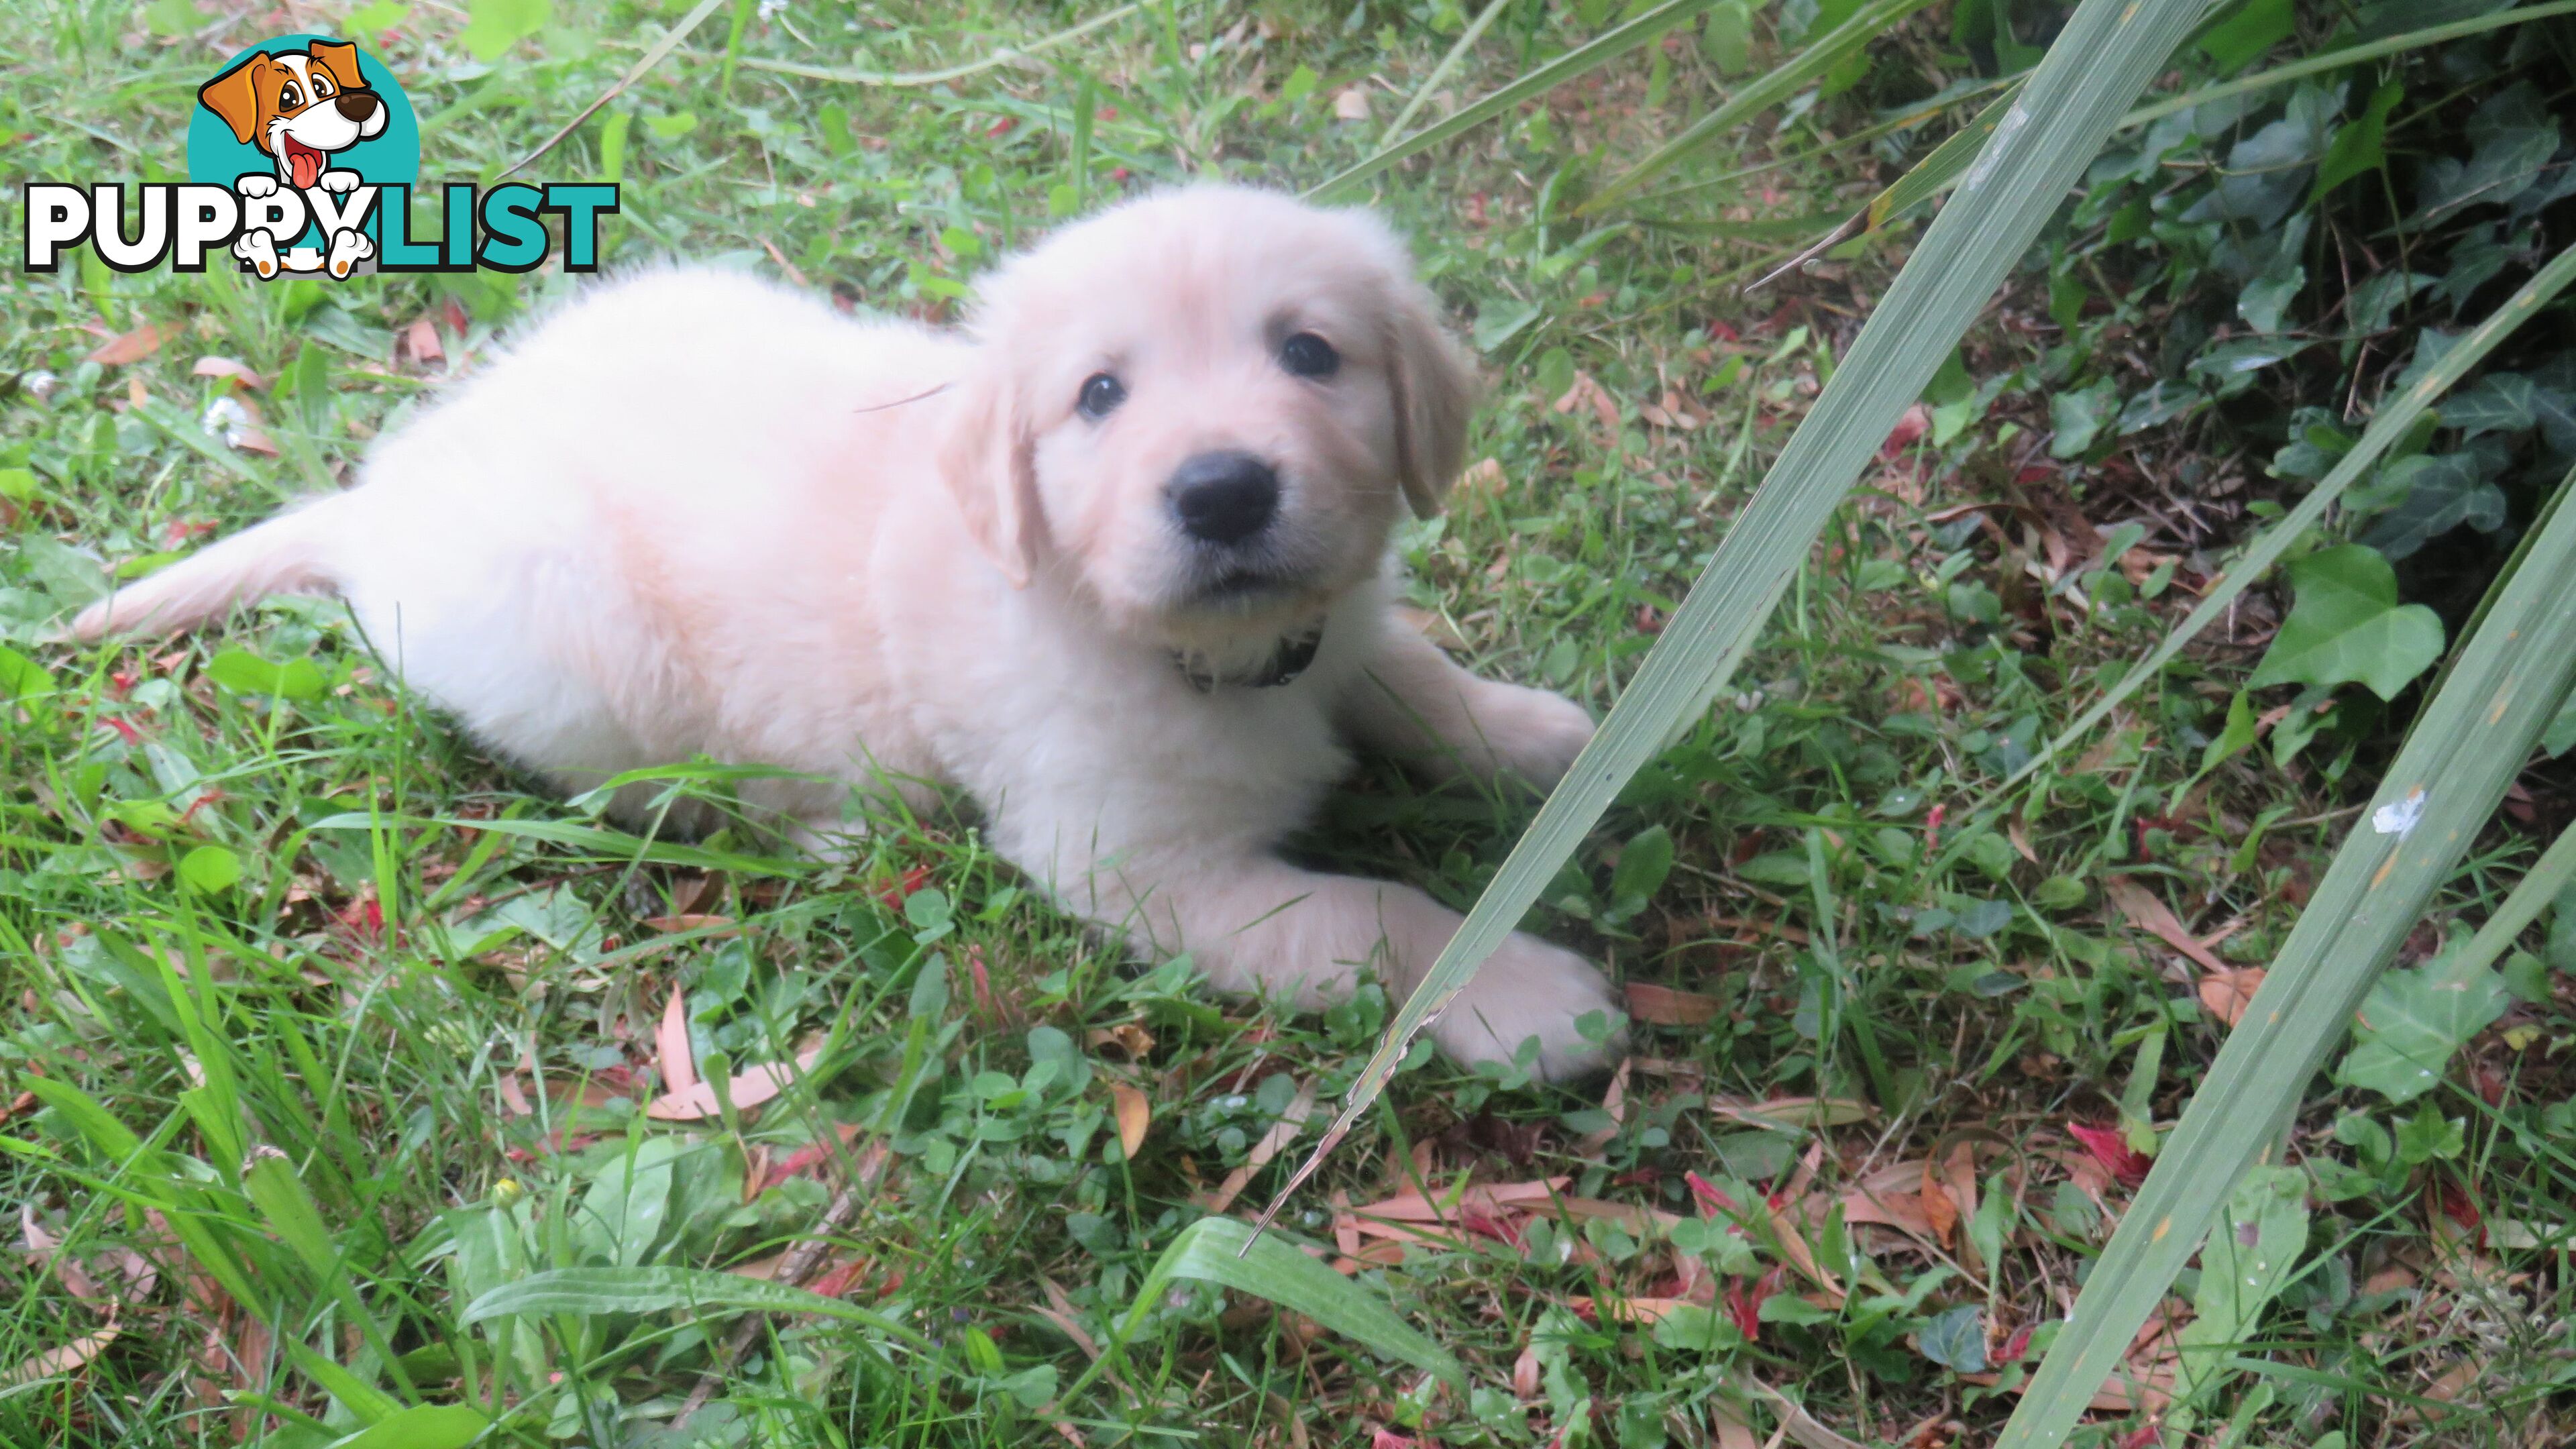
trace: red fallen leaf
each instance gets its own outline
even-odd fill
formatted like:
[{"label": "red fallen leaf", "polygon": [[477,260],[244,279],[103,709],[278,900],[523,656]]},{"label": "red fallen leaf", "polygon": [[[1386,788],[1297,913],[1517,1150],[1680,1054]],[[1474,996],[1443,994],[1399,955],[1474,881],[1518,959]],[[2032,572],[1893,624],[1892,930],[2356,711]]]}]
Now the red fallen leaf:
[{"label": "red fallen leaf", "polygon": [[1124,183],[1130,178],[1129,168],[1122,166],[1113,168],[1110,174],[1112,180]]},{"label": "red fallen leaf", "polygon": [[998,1018],[998,1007],[992,991],[988,970],[980,946],[969,946],[965,952],[969,968],[973,996],[978,1014],[988,1019]]},{"label": "red fallen leaf", "polygon": [[1373,1427],[1371,1449],[1420,1449],[1420,1441],[1414,1438],[1399,1435],[1383,1427]]},{"label": "red fallen leaf", "polygon": [[2027,465],[2017,471],[2014,481],[2018,484],[2026,485],[2046,480],[2054,475],[2054,470],[2044,465]]},{"label": "red fallen leaf", "polygon": [[2006,1363],[2019,1361],[2027,1353],[2032,1336],[2032,1326],[2026,1324],[2016,1329],[2008,1338],[1994,1356],[1994,1362]]},{"label": "red fallen leaf", "polygon": [[2118,1443],[2119,1449],[2147,1449],[2162,1443],[2162,1425],[2150,1422],[2120,1439]]},{"label": "red fallen leaf", "polygon": [[1927,837],[1926,850],[1937,849],[1940,831],[1946,815],[1946,803],[1936,803],[1931,809],[1927,817],[1926,826]]},{"label": "red fallen leaf", "polygon": [[146,324],[133,330],[111,339],[86,356],[86,360],[106,366],[124,365],[143,360],[159,350],[167,335],[155,325]]},{"label": "red fallen leaf", "polygon": [[371,894],[351,903],[336,914],[340,924],[364,940],[373,941],[381,939],[384,928],[384,919],[380,902]]},{"label": "red fallen leaf", "polygon": [[1893,461],[1925,434],[1929,426],[1929,411],[1918,402],[1905,412],[1880,447],[1879,454],[1882,461]]},{"label": "red fallen leaf", "polygon": [[165,546],[173,548],[179,547],[195,537],[215,532],[217,525],[211,521],[192,521],[172,520],[166,528],[164,534]]},{"label": "red fallen leaf", "polygon": [[[764,1173],[749,1195],[757,1196],[758,1192],[798,1176],[813,1173],[822,1165],[831,1150],[826,1141],[818,1140],[793,1153]],[[855,1124],[841,1124],[834,1128],[840,1145],[845,1148],[862,1129]]]},{"label": "red fallen leaf", "polygon": [[1465,1231],[1501,1241],[1517,1249],[1526,1248],[1525,1237],[1520,1227],[1509,1220],[1468,1203],[1459,1209],[1459,1224]]},{"label": "red fallen leaf", "polygon": [[906,868],[899,879],[882,884],[876,890],[877,898],[890,908],[900,910],[908,898],[919,890],[930,878],[930,868],[925,864],[918,864]]},{"label": "red fallen leaf", "polygon": [[1707,325],[1707,330],[1712,339],[1727,342],[1740,342],[1740,335],[1734,327],[1721,320],[1711,320]]},{"label": "red fallen leaf", "polygon": [[1114,121],[1118,119],[1120,114],[1116,106],[1104,105],[1097,110],[1097,119],[1101,121]]},{"label": "red fallen leaf", "polygon": [[103,716],[103,722],[116,731],[128,746],[140,745],[141,737],[139,730],[128,720],[120,716]]},{"label": "red fallen leaf", "polygon": [[1735,1213],[1741,1210],[1731,1197],[1694,1171],[1685,1173],[1685,1182],[1693,1198],[1699,1205],[1704,1216],[1715,1216],[1720,1212]]},{"label": "red fallen leaf", "polygon": [[141,678],[139,674],[130,670],[118,670],[110,675],[108,691],[111,697],[121,700],[128,697]]},{"label": "red fallen leaf", "polygon": [[2117,1127],[2096,1127],[2071,1121],[2066,1124],[2066,1131],[2072,1136],[2124,1186],[2135,1187],[2144,1181],[2151,1167],[2151,1160],[2129,1146],[2123,1133]]},{"label": "red fallen leaf", "polygon": [[1749,1280],[1740,1277],[1731,1280],[1724,1297],[1726,1311],[1734,1324],[1744,1336],[1748,1343],[1758,1341],[1761,1322],[1759,1315],[1760,1300],[1756,1295],[1758,1291]]},{"label": "red fallen leaf", "polygon": [[1016,118],[1005,117],[998,120],[985,131],[987,138],[998,138],[1010,132],[1016,126]]},{"label": "red fallen leaf", "polygon": [[2485,1246],[2486,1238],[2482,1215],[2474,1199],[2455,1183],[2447,1179],[2438,1179],[2435,1183],[2436,1202],[2441,1212],[2465,1232],[2474,1235],[2479,1246]]}]

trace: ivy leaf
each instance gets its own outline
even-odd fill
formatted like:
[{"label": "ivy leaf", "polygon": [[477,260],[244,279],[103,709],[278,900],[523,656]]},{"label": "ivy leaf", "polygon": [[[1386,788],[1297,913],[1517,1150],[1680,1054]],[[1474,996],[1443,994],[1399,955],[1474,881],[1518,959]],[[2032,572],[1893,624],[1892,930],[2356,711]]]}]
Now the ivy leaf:
[{"label": "ivy leaf", "polygon": [[274,662],[245,649],[234,648],[221,651],[205,667],[206,676],[231,693],[275,696],[287,699],[308,699],[320,696],[328,686],[328,677],[308,658]]},{"label": "ivy leaf", "polygon": [[2051,399],[2052,421],[2055,437],[2050,450],[2053,457],[2066,459],[2080,456],[2091,446],[2106,422],[2116,415],[2119,402],[2116,386],[2107,378],[2083,390],[2058,392]]},{"label": "ivy leaf", "polygon": [[2248,686],[2254,689],[2289,683],[2328,685],[2362,682],[2383,699],[2390,699],[2439,659],[2444,643],[2443,623],[2431,609],[2421,605],[2399,605],[2394,571],[2385,557],[2365,545],[2349,544],[2321,551],[2289,566],[2296,602]]},{"label": "ivy leaf", "polygon": [[1642,832],[1627,843],[1613,872],[1611,891],[1614,913],[1630,906],[1641,909],[1663,885],[1674,863],[1675,851],[1671,836],[1663,826],[1655,825]]},{"label": "ivy leaf", "polygon": [[2372,988],[2357,1019],[2354,1044],[2336,1073],[2339,1082],[2377,1092],[2395,1104],[2414,1100],[2438,1084],[2451,1056],[2505,1012],[2511,1000],[2501,975],[2469,955],[2467,932],[2458,932],[2433,961],[2420,968],[2388,971]]},{"label": "ivy leaf", "polygon": [[2385,163],[2384,140],[2387,115],[2403,97],[2404,87],[2392,81],[2377,88],[2362,116],[2336,129],[2324,158],[2308,204],[2312,207],[2346,181],[2381,168]]},{"label": "ivy leaf", "polygon": [[2459,429],[2466,440],[2485,432],[2524,432],[2536,427],[2539,389],[2533,381],[2520,373],[2494,373],[2445,400],[2438,409],[2442,424]]},{"label": "ivy leaf", "polygon": [[2506,501],[2500,489],[2485,480],[2476,458],[2466,452],[2406,458],[2382,471],[2381,488],[2403,493],[2361,541],[2391,560],[2407,558],[2432,539],[2465,522],[2483,532],[2493,532],[2505,522]]},{"label": "ivy leaf", "polygon": [[2537,126],[2510,126],[2489,131],[2465,163],[2454,157],[2440,157],[2427,164],[2419,188],[2420,221],[2432,222],[2469,205],[2510,202],[2535,182],[2560,146],[2555,123]]},{"label": "ivy leaf", "polygon": [[1986,1370],[1985,1333],[1981,1310],[1977,1305],[1969,1304],[1952,1308],[1925,1322],[1917,1335],[1919,1350],[1925,1358],[1960,1373],[1980,1373]]}]

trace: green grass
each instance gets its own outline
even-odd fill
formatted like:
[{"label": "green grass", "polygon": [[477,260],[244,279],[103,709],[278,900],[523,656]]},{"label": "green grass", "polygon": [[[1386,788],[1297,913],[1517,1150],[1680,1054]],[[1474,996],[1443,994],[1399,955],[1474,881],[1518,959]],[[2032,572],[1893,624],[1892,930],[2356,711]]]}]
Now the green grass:
[{"label": "green grass", "polygon": [[[2232,964],[2269,961],[2396,742],[2343,737],[2286,763],[2226,728],[2272,607],[2202,639],[1988,827],[1962,817],[2180,617],[2246,521],[2220,500],[2190,536],[2133,476],[2045,467],[2046,397],[2003,391],[1953,436],[1901,450],[1836,518],[1729,694],[1639,778],[1531,919],[1702,1019],[1644,1026],[1614,1105],[1426,1061],[1408,1072],[1281,1221],[1291,1242],[1333,1248],[1335,1203],[1563,1179],[1553,1205],[1450,1199],[1458,1231],[1357,1272],[1432,1348],[1406,1363],[1157,1263],[1239,1168],[1238,1217],[1275,1189],[1354,1079],[1393,1007],[1378,991],[1318,1018],[1262,1012],[1105,953],[992,860],[963,811],[882,822],[868,858],[821,870],[735,837],[647,846],[526,787],[390,688],[329,604],[278,600],[228,631],[146,649],[82,654],[43,642],[47,625],[126,569],[338,480],[411,399],[568,285],[559,275],[297,284],[66,272],[0,278],[0,466],[30,470],[0,562],[0,954],[0,1175],[51,1261],[12,1258],[0,1372],[69,1346],[97,1349],[78,1369],[0,1383],[0,1443],[186,1444],[464,1443],[679,1444],[1314,1443],[1763,1443],[1797,1400],[1817,1425],[1870,1444],[1989,1440],[2129,1197],[2064,1130],[2101,1125],[2152,1148],[2226,1039],[2187,962],[2116,908],[2142,887]],[[1732,291],[1809,239],[1878,184],[1852,100],[1710,142],[1659,181],[1809,155],[1644,225],[1581,201],[1713,107],[1726,82],[1693,28],[1367,180],[1483,353],[1494,387],[1449,516],[1407,534],[1413,600],[1477,667],[1608,705],[1886,283],[1902,237],[1881,235],[1750,297]],[[1157,181],[1215,172],[1304,188],[1350,170],[1446,54],[1469,12],[1275,3],[1244,14],[1150,6],[1037,54],[930,85],[849,84],[779,69],[907,75],[961,68],[1098,12],[734,6],[534,166],[540,178],[622,173],[611,264],[676,254],[758,268],[884,311],[946,320],[978,268],[1064,214]],[[2404,1103],[2322,1083],[2292,1128],[2307,1248],[2195,1414],[2230,1443],[2510,1444],[2568,1416],[2576,1356],[2561,1226],[2576,1218],[2569,910],[2561,909],[2504,974],[2515,997],[2433,1093]],[[0,118],[29,177],[167,175],[196,83],[262,19],[172,45],[119,6],[50,4],[0,13]],[[487,68],[458,48],[461,13],[419,4],[381,40],[424,119],[426,176],[494,179],[592,102],[688,6],[572,8]],[[1297,848],[1470,904],[1528,819],[1525,802],[1429,791],[1371,765]],[[1614,26],[1611,8],[1507,4],[1414,120],[1420,126]],[[685,1123],[647,1120],[674,988],[700,1074],[814,1057],[784,1094]],[[2482,922],[2536,852],[2508,828],[2480,840],[2431,919]],[[275,457],[207,445],[205,355],[247,364]],[[1940,397],[2037,363],[2028,326],[1977,333]],[[736,1275],[799,1245],[833,1313]],[[139,364],[82,363],[99,341],[150,323],[175,333]],[[2564,777],[2527,777],[2530,827],[2565,818]],[[1879,64],[1939,67],[1921,26]],[[1621,1321],[1624,1299],[1684,1300],[1655,1325]],[[2100,537],[2136,520],[2142,554],[2103,560]],[[2085,1433],[2126,1443],[2145,1420],[2106,1411]],[[2192,1274],[2169,1305],[2220,1320]],[[430,317],[444,360],[395,342]],[[1424,1373],[1446,1357],[1465,1366],[1465,1396]],[[723,772],[694,771],[673,787],[722,797]],[[2024,277],[2006,311],[2045,312]]]}]

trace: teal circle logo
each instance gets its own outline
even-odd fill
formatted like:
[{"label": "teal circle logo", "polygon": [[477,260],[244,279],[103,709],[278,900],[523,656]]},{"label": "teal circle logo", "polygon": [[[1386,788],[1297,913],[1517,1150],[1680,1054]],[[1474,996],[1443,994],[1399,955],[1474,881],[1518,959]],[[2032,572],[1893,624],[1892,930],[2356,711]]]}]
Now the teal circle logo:
[{"label": "teal circle logo", "polygon": [[[289,190],[327,205],[349,198],[356,188],[416,183],[421,165],[417,116],[386,62],[356,45],[324,35],[298,34],[270,38],[237,53],[200,88],[188,131],[187,158],[191,182],[223,186],[254,198]],[[279,248],[284,271],[318,271],[322,250],[330,245],[323,219],[317,215],[291,248]],[[358,231],[379,242],[381,207],[370,206]],[[261,276],[273,275],[279,266],[260,265]]]}]

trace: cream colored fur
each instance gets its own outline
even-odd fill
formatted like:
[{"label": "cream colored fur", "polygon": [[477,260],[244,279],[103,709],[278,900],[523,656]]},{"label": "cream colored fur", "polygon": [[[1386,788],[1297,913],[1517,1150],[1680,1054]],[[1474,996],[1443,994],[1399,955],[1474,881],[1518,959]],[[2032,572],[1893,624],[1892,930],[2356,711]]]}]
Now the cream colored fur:
[{"label": "cream colored fur", "polygon": [[[1297,869],[1273,852],[1347,767],[1346,740],[1446,769],[1553,783],[1591,734],[1590,719],[1562,697],[1471,676],[1390,614],[1386,544],[1404,498],[1429,508],[1459,468],[1473,386],[1398,242],[1365,213],[1317,210],[1270,193],[1215,186],[1164,193],[1077,224],[988,277],[971,336],[844,317],[818,301],[730,273],[668,269],[594,289],[372,450],[356,488],[293,511],[131,586],[76,621],[76,634],[187,627],[267,590],[336,590],[403,679],[495,750],[574,792],[623,770],[705,757],[786,767],[830,782],[753,781],[744,794],[815,842],[841,829],[852,789],[907,777],[962,786],[983,808],[993,844],[1071,910],[1156,954],[1188,950],[1218,988],[1314,1006],[1347,992],[1363,966],[1406,992],[1459,925],[1457,916],[1411,887]],[[1614,1003],[1601,973],[1571,952],[1515,933],[1432,1030],[1442,1047],[1467,1061],[1504,1057],[1531,1036],[1558,1077],[1600,1064],[1575,1020]],[[1183,458],[1214,448],[1267,457],[1283,480],[1276,553],[1295,562],[1295,585],[1217,604],[1198,598],[1164,485]],[[1328,620],[1314,664],[1284,687],[1192,690],[1171,661],[1175,647],[1251,659],[1316,615]],[[1278,346],[1294,330],[1328,338],[1343,361],[1327,380],[1284,371]],[[1074,409],[1086,377],[1119,375],[1128,401],[1098,421]]]}]

